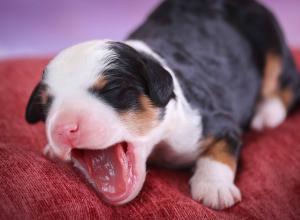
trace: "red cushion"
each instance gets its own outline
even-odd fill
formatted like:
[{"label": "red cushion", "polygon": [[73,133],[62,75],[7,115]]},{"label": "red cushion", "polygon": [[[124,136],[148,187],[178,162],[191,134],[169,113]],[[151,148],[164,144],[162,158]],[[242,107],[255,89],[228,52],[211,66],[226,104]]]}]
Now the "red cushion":
[{"label": "red cushion", "polygon": [[[193,219],[197,218],[220,219],[298,219],[300,214],[300,109],[291,115],[284,124],[273,130],[269,130],[262,133],[249,132],[244,138],[245,144],[242,155],[237,179],[237,183],[243,194],[243,199],[241,203],[225,211],[213,211],[194,201],[190,197],[188,181],[191,174],[187,171],[173,171],[156,168],[149,169],[146,181],[141,193],[134,201],[127,205],[116,207],[109,206],[101,201],[90,187],[86,185],[69,164],[51,162],[41,154],[45,142],[44,125],[31,126],[26,123],[24,119],[25,106],[34,85],[38,82],[43,68],[48,61],[44,59],[22,59],[24,60],[0,61],[0,194],[0,219],[21,219],[42,218],[40,219],[73,218],[85,219],[90,218],[118,218],[135,219],[182,218]],[[300,65],[300,52],[296,56]]]}]

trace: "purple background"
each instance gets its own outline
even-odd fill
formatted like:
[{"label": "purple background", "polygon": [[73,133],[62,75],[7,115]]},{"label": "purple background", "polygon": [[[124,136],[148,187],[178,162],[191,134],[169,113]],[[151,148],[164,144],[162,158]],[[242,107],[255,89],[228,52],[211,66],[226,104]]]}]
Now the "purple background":
[{"label": "purple background", "polygon": [[[73,0],[0,0],[0,58],[6,57],[27,56],[35,56],[55,53],[61,49],[76,43],[87,40],[108,38],[118,40],[124,39],[129,32],[142,22],[145,17],[161,0],[83,0],[79,1]],[[300,47],[300,0],[261,0],[276,14],[283,27],[289,42],[291,46]]]}]

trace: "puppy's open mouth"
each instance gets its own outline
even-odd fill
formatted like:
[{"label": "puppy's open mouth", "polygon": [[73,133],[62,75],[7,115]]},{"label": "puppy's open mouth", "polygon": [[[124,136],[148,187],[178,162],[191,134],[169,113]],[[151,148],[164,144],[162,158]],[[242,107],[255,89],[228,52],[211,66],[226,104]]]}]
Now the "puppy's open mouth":
[{"label": "puppy's open mouth", "polygon": [[133,150],[133,146],[125,142],[122,142],[109,147],[109,148],[101,150],[93,150],[73,149],[71,153],[71,157],[74,164],[81,171],[103,199],[109,203],[114,204],[123,204],[131,194],[135,187],[137,175],[135,169],[135,160]]}]

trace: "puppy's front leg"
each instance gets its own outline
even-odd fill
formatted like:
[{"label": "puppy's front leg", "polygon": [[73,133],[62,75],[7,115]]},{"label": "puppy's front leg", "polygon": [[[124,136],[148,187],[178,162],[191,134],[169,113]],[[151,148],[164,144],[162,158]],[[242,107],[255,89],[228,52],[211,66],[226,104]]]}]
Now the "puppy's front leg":
[{"label": "puppy's front leg", "polygon": [[235,141],[225,138],[210,138],[210,143],[207,149],[199,158],[196,163],[196,169],[190,181],[192,198],[211,208],[219,210],[233,206],[237,202],[241,200],[241,193],[234,183],[234,179],[237,166],[237,157],[239,149],[239,140]]},{"label": "puppy's front leg", "polygon": [[196,200],[213,209],[224,209],[234,205],[237,202],[241,200],[241,194],[238,188],[235,186],[234,181],[235,174],[237,167],[237,163],[241,142],[240,136],[241,132],[238,126],[232,117],[228,114],[223,112],[207,111],[207,113],[203,115],[203,127],[204,143],[205,151],[200,156],[196,162],[195,172],[190,181],[192,197]]}]

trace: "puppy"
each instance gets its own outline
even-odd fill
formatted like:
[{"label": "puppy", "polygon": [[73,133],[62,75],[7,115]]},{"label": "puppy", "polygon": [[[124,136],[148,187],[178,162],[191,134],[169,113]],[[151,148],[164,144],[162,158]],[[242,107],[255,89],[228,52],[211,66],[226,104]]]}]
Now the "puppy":
[{"label": "puppy", "polygon": [[191,194],[192,198],[214,209],[222,209],[230,207],[241,200],[241,194],[234,182],[241,145],[241,134],[250,124],[254,129],[273,128],[280,124],[299,100],[299,76],[279,26],[273,15],[263,6],[252,0],[228,0],[206,1],[191,0],[188,4],[179,0],[165,0],[136,31],[124,42],[105,40],[90,41],[73,46],[62,51],[45,68],[42,78],[33,91],[26,109],[26,120],[30,123],[45,121],[48,143],[44,152],[66,161],[71,160],[79,168],[103,199],[111,204],[117,205],[126,203],[135,198],[142,188],[146,175],[146,162],[148,158],[153,162],[170,167],[179,167],[194,166],[194,173],[190,180]]}]

